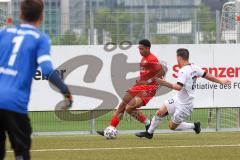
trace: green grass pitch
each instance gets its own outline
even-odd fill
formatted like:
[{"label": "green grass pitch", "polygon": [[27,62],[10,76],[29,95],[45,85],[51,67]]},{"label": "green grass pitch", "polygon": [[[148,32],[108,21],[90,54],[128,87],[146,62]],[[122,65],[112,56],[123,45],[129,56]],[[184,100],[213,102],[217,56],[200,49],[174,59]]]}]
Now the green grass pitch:
[{"label": "green grass pitch", "polygon": [[[117,139],[111,140],[107,140],[103,137],[95,135],[57,136],[46,136],[38,137],[40,136],[33,137],[33,142],[31,151],[32,159],[37,160],[110,160],[185,160],[238,160],[240,156],[240,136],[239,132],[234,132],[202,133],[198,135],[192,133],[185,133],[175,132],[177,133],[163,134],[156,134],[153,139],[150,140],[136,137],[133,135],[118,135]],[[13,159],[13,153],[10,149],[9,142],[7,145],[7,160]]]}]

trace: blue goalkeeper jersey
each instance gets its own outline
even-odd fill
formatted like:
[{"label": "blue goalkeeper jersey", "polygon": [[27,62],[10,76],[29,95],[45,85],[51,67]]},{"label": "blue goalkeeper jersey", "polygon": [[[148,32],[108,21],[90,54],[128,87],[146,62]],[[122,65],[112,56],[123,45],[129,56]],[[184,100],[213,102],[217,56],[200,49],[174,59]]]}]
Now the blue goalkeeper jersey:
[{"label": "blue goalkeeper jersey", "polygon": [[28,24],[22,24],[18,26],[13,28],[7,28],[0,31],[0,109],[8,110],[20,113],[27,114],[28,110],[27,106],[28,106],[32,80],[38,66],[40,66],[44,75],[47,76],[53,71],[51,59],[50,54],[50,41],[48,37],[33,26]]}]

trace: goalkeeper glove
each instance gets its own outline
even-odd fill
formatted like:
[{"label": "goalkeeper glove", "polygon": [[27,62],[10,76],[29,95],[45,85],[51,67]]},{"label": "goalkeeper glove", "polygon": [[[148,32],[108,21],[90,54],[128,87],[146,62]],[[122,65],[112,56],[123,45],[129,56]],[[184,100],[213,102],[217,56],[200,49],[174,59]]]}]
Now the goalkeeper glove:
[{"label": "goalkeeper glove", "polygon": [[71,108],[72,106],[73,101],[73,97],[72,97],[71,93],[68,93],[63,95],[64,97],[64,102],[65,104],[63,108],[62,106],[62,110],[67,110]]}]

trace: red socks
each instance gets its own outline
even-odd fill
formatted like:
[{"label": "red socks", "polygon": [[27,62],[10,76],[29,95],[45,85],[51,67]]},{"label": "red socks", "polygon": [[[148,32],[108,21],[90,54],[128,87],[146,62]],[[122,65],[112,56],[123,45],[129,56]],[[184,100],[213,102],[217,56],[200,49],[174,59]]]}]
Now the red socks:
[{"label": "red socks", "polygon": [[145,123],[145,122],[147,118],[144,114],[142,114],[138,116],[138,121],[142,122],[140,123]]},{"label": "red socks", "polygon": [[111,120],[110,125],[114,127],[117,127],[118,123],[119,125],[120,118],[119,120],[118,116],[113,116]]},{"label": "red socks", "polygon": [[[110,125],[114,127],[117,127],[118,123],[119,125],[120,120],[118,116],[113,116],[110,122]],[[147,118],[144,114],[142,114],[137,117],[138,121],[142,122],[140,123],[145,123]]]}]

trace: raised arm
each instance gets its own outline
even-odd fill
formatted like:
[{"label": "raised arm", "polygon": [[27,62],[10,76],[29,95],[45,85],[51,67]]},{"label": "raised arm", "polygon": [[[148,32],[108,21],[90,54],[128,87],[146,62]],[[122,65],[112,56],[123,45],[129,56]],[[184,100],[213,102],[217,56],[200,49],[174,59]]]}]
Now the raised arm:
[{"label": "raised arm", "polygon": [[224,78],[221,79],[214,76],[208,73],[202,78],[204,78],[212,82],[213,82],[221,84],[226,84],[224,85],[229,84],[232,82],[228,79]]}]

